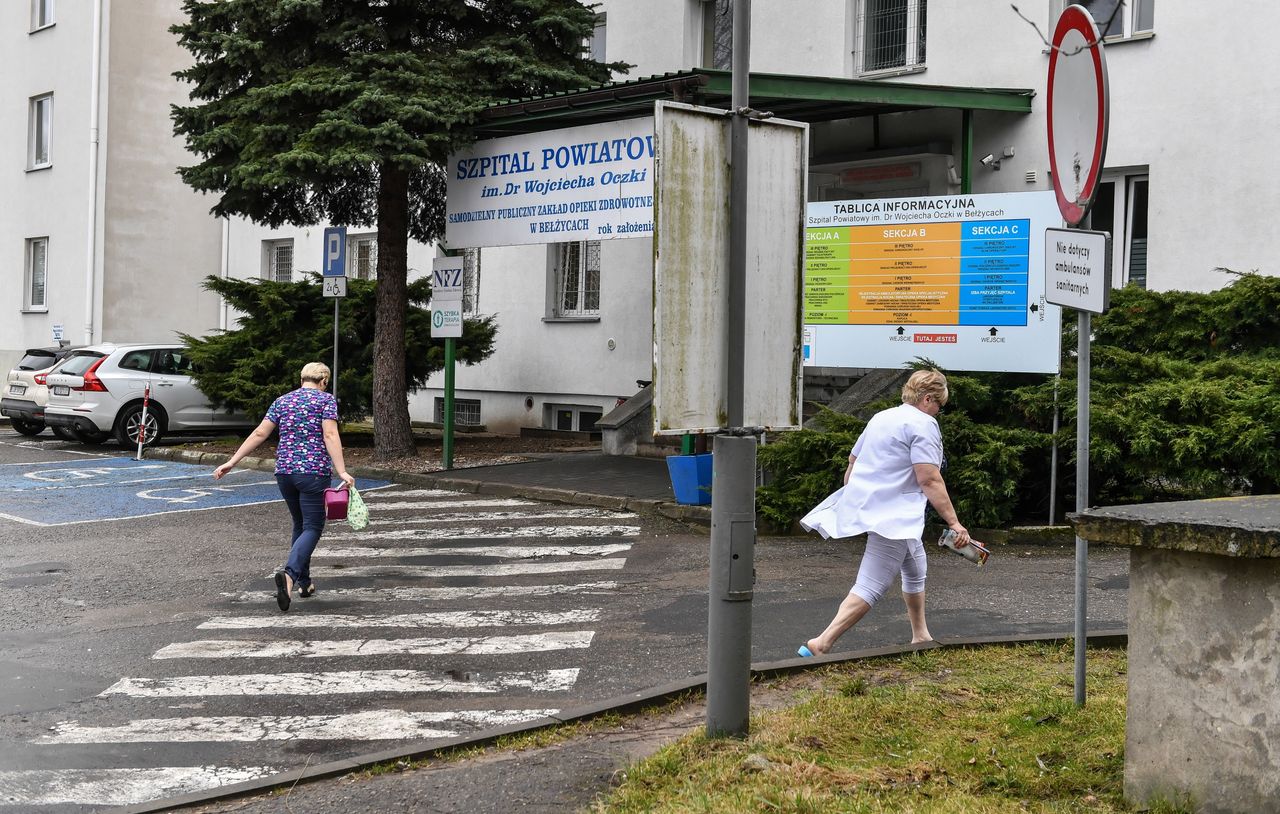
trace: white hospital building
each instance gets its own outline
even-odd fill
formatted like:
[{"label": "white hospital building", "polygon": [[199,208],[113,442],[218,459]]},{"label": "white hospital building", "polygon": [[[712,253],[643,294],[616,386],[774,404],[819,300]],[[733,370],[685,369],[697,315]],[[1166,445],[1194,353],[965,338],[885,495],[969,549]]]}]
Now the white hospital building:
[{"label": "white hospital building", "polygon": [[[7,370],[24,348],[51,344],[57,328],[67,342],[155,340],[231,327],[236,316],[199,284],[206,275],[283,279],[321,266],[321,226],[272,230],[207,214],[212,202],[183,186],[174,168],[191,161],[172,132],[168,106],[185,101],[186,89],[171,76],[187,59],[167,29],[180,18],[179,0],[8,0],[0,5],[0,366]],[[1021,2],[1022,20],[1006,0],[753,0],[751,106],[808,124],[810,201],[1051,190],[1046,138],[1047,37],[1063,5],[1056,0]],[[1105,22],[1112,116],[1105,169],[1091,226],[1112,233],[1114,282],[1158,289],[1210,290],[1228,281],[1215,267],[1277,273],[1269,219],[1280,207],[1275,135],[1280,129],[1280,56],[1266,37],[1280,26],[1280,5],[1247,0],[1216,5],[1129,0],[1113,15],[1115,0],[1083,3]],[[524,428],[586,430],[652,375],[653,240],[642,238],[487,248],[469,254],[470,309],[498,317],[496,352],[480,366],[458,369],[459,420],[514,434]],[[593,53],[635,66],[610,85],[503,105],[483,120],[481,136],[495,137],[646,115],[658,99],[728,107],[727,0],[600,0]],[[373,273],[376,234],[351,226],[346,267],[353,277]],[[439,419],[442,376],[410,400],[413,419]],[[438,247],[410,245],[411,273],[426,274]]]}]

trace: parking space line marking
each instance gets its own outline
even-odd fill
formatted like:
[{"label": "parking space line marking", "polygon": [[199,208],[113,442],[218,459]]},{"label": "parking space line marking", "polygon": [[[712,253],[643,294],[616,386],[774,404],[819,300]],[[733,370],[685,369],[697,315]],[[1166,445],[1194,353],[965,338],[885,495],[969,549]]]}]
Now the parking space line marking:
[{"label": "parking space line marking", "polygon": [[200,630],[217,629],[287,629],[310,628],[340,629],[393,627],[400,628],[448,627],[465,628],[500,627],[515,625],[551,625],[580,624],[598,621],[601,613],[600,609],[576,609],[556,612],[482,610],[474,611],[442,611],[414,614],[360,615],[328,614],[311,616],[300,614],[234,617],[216,616],[197,626]]},{"label": "parking space line marking", "polygon": [[408,578],[489,577],[505,577],[509,576],[604,570],[620,570],[625,566],[626,558],[612,558],[600,560],[579,560],[544,563],[503,563],[484,565],[445,566],[380,565],[341,567],[321,567],[312,569],[312,577],[334,578],[346,576],[353,577],[373,577],[384,576]]},{"label": "parking space line marking", "polygon": [[203,640],[170,644],[155,653],[152,659],[209,658],[325,658],[394,655],[503,655],[589,648],[595,631],[552,632],[510,636],[345,640],[289,641]]},{"label": "parking space line marking", "polygon": [[[308,604],[335,601],[407,602],[471,600],[510,596],[545,596],[576,593],[613,593],[619,588],[619,583],[610,581],[570,584],[476,586],[464,587],[326,588],[308,600]],[[264,590],[221,594],[233,603],[275,603],[274,592]]]},{"label": "parking space line marking", "polygon": [[140,804],[148,801],[252,780],[278,773],[280,769],[269,767],[241,767],[190,766],[184,767],[97,769],[47,769],[24,771],[0,771],[0,807],[10,800],[27,806],[69,804],[85,806],[122,806]]},{"label": "parking space line marking", "polygon": [[548,557],[581,556],[603,556],[626,552],[632,547],[629,543],[600,545],[557,546],[551,545],[525,546],[487,546],[440,548],[384,548],[360,547],[317,549],[313,556],[317,558],[327,558],[461,556],[519,559],[534,559]]},{"label": "parking space line marking", "polygon": [[448,674],[409,670],[382,670],[226,675],[197,675],[167,678],[122,678],[100,695],[125,695],[133,697],[273,696],[278,695],[298,695],[305,696],[384,693],[424,693],[494,694],[511,690],[525,690],[535,692],[564,692],[573,688],[578,676],[578,667],[539,671],[503,672],[472,674],[467,681],[443,676]]},{"label": "parking space line marking", "polygon": [[395,708],[348,714],[305,716],[221,716],[143,719],[112,727],[86,727],[75,721],[60,722],[53,727],[54,734],[37,739],[38,744],[94,744],[162,742],[173,743],[289,741],[298,740],[409,740],[453,737],[465,731],[525,723],[558,714],[558,709],[459,710],[435,712],[411,712]]}]

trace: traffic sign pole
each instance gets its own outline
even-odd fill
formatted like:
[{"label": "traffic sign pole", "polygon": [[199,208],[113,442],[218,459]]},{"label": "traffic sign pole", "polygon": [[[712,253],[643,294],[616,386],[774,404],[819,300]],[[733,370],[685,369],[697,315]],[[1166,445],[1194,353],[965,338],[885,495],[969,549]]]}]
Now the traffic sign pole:
[{"label": "traffic sign pole", "polygon": [[445,339],[445,374],[443,412],[443,440],[442,461],[444,470],[451,470],[453,466],[454,418],[454,399],[455,339],[450,337]]},{"label": "traffic sign pole", "polygon": [[331,391],[337,401],[339,340],[340,300],[346,296],[346,280],[345,257],[346,227],[329,227],[324,230],[323,239],[324,248],[322,267],[322,296],[334,298],[333,339],[332,364],[330,374]]},{"label": "traffic sign pole", "polygon": [[433,338],[443,338],[445,342],[445,357],[442,429],[442,466],[446,471],[453,468],[455,383],[456,338],[462,335],[462,300],[465,272],[465,261],[463,256],[435,258],[433,265],[431,309],[431,333]]}]

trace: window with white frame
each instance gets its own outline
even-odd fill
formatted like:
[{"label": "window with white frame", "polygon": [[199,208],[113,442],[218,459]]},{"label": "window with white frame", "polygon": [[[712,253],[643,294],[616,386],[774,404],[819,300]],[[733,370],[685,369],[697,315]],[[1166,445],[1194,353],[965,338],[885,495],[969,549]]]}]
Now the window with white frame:
[{"label": "window with white frame", "polygon": [[703,54],[702,63],[703,67],[729,71],[732,66],[732,24],[733,0],[703,0]]},{"label": "window with white frame", "polygon": [[280,282],[292,282],[293,268],[294,244],[293,239],[276,240],[264,241],[264,258],[263,275],[264,279]]},{"label": "window with white frame", "polygon": [[51,136],[53,112],[53,93],[29,98],[29,109],[28,158],[27,169],[36,169],[51,166]]},{"label": "window with white frame", "polygon": [[596,15],[592,34],[590,38],[584,45],[588,58],[598,62],[606,62],[607,14],[601,13]]},{"label": "window with white frame", "polygon": [[364,280],[377,280],[377,237],[375,233],[347,237],[347,277]]},{"label": "window with white frame", "polygon": [[555,296],[553,316],[566,318],[581,317],[597,317],[600,312],[600,241],[580,241],[553,245],[555,282]]},{"label": "window with white frame", "polygon": [[30,30],[33,31],[53,25],[54,21],[53,15],[54,11],[54,0],[31,0],[31,21]]},{"label": "window with white frame", "polygon": [[886,72],[897,73],[922,69],[925,65],[926,49],[927,0],[858,0],[856,57],[859,74]]},{"label": "window with white frame", "polygon": [[[454,424],[458,426],[468,426],[477,427],[481,425],[481,401],[477,399],[463,399],[455,398],[453,403],[454,409]],[[434,397],[434,423],[443,424],[444,410],[444,397]]]},{"label": "window with white frame", "polygon": [[1149,177],[1145,171],[1136,173],[1104,173],[1100,180],[1094,203],[1090,211],[1090,228],[1112,234],[1112,254],[1113,284],[1117,286],[1132,285],[1142,288],[1147,288],[1147,250]]},{"label": "window with white frame", "polygon": [[23,310],[43,310],[47,308],[48,237],[31,238],[26,241]]},{"label": "window with white frame", "polygon": [[[1100,32],[1104,38],[1126,38],[1140,33],[1154,31],[1154,0],[1082,0],[1073,0],[1087,9],[1097,24]],[[1054,22],[1068,3],[1063,0],[1056,4]]]},{"label": "window with white frame", "polygon": [[481,262],[481,249],[473,248],[464,250],[462,306],[462,314],[467,315],[473,315],[478,313],[479,307],[478,301],[479,297]]}]

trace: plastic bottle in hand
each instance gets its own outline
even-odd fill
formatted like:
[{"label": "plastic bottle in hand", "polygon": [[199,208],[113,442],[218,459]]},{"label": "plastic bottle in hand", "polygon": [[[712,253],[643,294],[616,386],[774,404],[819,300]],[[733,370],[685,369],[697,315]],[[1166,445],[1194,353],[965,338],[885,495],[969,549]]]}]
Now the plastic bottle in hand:
[{"label": "plastic bottle in hand", "polygon": [[971,538],[968,544],[960,549],[955,546],[959,534],[949,528],[945,528],[937,544],[951,550],[963,557],[973,562],[980,567],[986,562],[990,554],[989,550],[983,543]]}]

